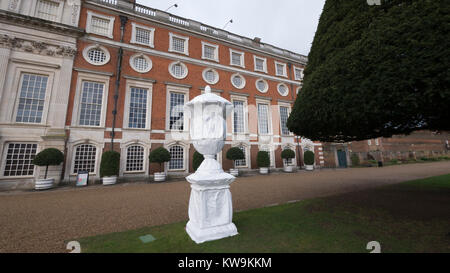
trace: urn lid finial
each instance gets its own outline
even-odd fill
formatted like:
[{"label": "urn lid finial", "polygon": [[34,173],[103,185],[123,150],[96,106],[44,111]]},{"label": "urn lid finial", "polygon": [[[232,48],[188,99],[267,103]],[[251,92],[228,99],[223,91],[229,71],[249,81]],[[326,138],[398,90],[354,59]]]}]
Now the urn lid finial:
[{"label": "urn lid finial", "polygon": [[211,93],[211,89],[209,85],[208,84],[205,88],[205,93]]}]

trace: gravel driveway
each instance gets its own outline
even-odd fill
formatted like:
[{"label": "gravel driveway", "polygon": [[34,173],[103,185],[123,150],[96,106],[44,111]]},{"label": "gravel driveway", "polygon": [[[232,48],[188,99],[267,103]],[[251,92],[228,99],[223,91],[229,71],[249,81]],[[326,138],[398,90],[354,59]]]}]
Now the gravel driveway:
[{"label": "gravel driveway", "polygon": [[[151,183],[131,183],[112,186],[90,186],[86,188],[64,188],[43,192],[24,192],[0,193],[0,252],[65,252],[65,244],[68,240],[83,237],[181,221],[189,219],[187,214],[190,189],[188,182],[179,181],[159,184]],[[450,173],[450,161],[418,164],[402,165],[379,168],[329,169],[306,172],[302,171],[291,174],[274,173],[268,176],[255,176],[238,178],[231,186],[235,211],[244,210],[311,198],[361,190],[383,185]]]}]

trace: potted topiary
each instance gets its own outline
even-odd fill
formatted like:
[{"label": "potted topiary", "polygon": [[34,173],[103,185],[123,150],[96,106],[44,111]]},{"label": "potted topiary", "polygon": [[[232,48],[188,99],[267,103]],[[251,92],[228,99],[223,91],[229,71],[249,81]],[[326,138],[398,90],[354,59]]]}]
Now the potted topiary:
[{"label": "potted topiary", "polygon": [[102,154],[100,169],[100,177],[102,178],[103,184],[104,185],[112,185],[116,183],[117,182],[117,178],[119,174],[120,162],[120,153],[119,153],[115,151],[107,151]]},{"label": "potted topiary", "polygon": [[166,180],[166,173],[165,173],[163,165],[165,162],[169,162],[171,158],[170,152],[168,150],[163,147],[158,147],[150,153],[149,157],[149,161],[152,163],[158,163],[160,166],[160,170],[164,170],[162,172],[156,172],[154,175],[154,181],[158,182],[162,182]]},{"label": "potted topiary", "polygon": [[281,157],[284,161],[284,171],[287,172],[291,172],[293,171],[293,167],[288,164],[288,160],[291,159],[295,158],[295,153],[293,150],[289,149],[282,150]]},{"label": "potted topiary", "polygon": [[197,170],[203,161],[204,160],[204,156],[198,152],[196,150],[193,155],[193,166],[194,172]]},{"label": "potted topiary", "polygon": [[314,157],[314,153],[311,151],[305,151],[304,156],[304,161],[306,169],[306,170],[311,171],[314,169],[314,164],[315,160]]},{"label": "potted topiary", "polygon": [[258,164],[260,174],[268,174],[268,168],[270,165],[270,160],[269,153],[266,151],[259,151],[257,155],[257,166]]},{"label": "potted topiary", "polygon": [[46,166],[44,179],[38,179],[35,183],[35,190],[43,190],[52,188],[54,184],[54,178],[47,178],[48,170],[48,166],[55,166],[59,165],[63,162],[64,158],[63,153],[59,150],[55,148],[47,148],[36,155],[33,161],[33,164],[39,166]]},{"label": "potted topiary", "polygon": [[239,175],[239,171],[236,167],[236,160],[241,160],[245,159],[245,156],[243,151],[238,147],[233,147],[229,149],[226,154],[226,158],[233,161],[233,164],[234,168],[230,169],[230,174],[234,176],[238,176]]}]

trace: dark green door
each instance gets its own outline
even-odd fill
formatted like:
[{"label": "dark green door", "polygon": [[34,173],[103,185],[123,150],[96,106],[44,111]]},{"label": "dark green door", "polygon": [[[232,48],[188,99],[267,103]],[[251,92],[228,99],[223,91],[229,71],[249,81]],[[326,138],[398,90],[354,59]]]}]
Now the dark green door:
[{"label": "dark green door", "polygon": [[339,167],[343,168],[347,168],[347,161],[346,152],[342,150],[338,150],[337,152],[338,158]]}]

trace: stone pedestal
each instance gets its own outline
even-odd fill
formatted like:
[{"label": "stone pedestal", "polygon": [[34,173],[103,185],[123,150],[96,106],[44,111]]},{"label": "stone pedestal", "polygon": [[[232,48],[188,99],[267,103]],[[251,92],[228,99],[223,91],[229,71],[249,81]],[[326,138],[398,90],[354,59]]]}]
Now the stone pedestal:
[{"label": "stone pedestal", "polygon": [[232,222],[232,216],[233,214],[231,193],[228,186],[235,180],[235,177],[227,173],[225,173],[218,162],[212,158],[206,157],[197,171],[197,172],[191,175],[186,178],[191,185],[191,194],[189,204],[189,221],[186,227],[186,231],[195,243],[202,243],[208,241],[215,240],[236,235],[238,234],[236,227]]}]

